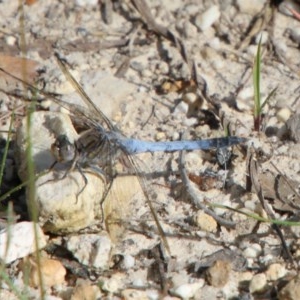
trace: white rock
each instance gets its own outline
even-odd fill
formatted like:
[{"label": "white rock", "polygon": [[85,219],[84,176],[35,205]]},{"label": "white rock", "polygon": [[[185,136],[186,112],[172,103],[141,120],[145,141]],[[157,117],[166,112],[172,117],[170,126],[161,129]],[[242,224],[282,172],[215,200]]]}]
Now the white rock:
[{"label": "white rock", "polygon": [[155,140],[157,141],[161,141],[166,139],[166,135],[165,132],[160,132],[162,131],[158,132],[157,132],[155,136]]},{"label": "white rock", "polygon": [[260,257],[260,258],[259,262],[264,265],[268,265],[269,264],[273,261],[274,261],[274,256],[270,253],[268,254]]},{"label": "white rock", "polygon": [[261,246],[258,244],[252,244],[243,251],[243,256],[247,258],[255,258],[259,256],[262,250]]},{"label": "white rock", "polygon": [[158,300],[162,297],[161,296],[159,292],[160,291],[154,290],[148,290],[146,291],[147,295],[147,300]]},{"label": "white rock", "polygon": [[185,20],[182,25],[182,30],[181,28],[184,37],[189,38],[193,38],[197,37],[198,32],[197,31],[197,27],[189,21]]},{"label": "white rock", "polygon": [[213,5],[207,10],[201,14],[197,15],[195,19],[195,24],[200,30],[204,31],[213,25],[219,18],[221,14],[218,5]]},{"label": "white rock", "polygon": [[189,108],[189,105],[186,103],[182,101],[176,106],[176,108],[174,110],[174,115],[180,114],[183,113],[187,113]]},{"label": "white rock", "polygon": [[5,38],[7,39],[5,39],[7,44],[11,46],[15,45],[17,40],[16,37],[10,35]]},{"label": "white rock", "polygon": [[[1,231],[0,236],[0,256],[1,260],[8,264],[16,260],[17,259],[25,257],[32,253],[36,252],[36,244],[35,240],[37,238],[38,250],[44,248],[46,245],[46,237],[43,233],[40,227],[32,222],[19,222],[21,223],[14,224],[10,226],[6,229]],[[34,226],[36,226],[37,232],[37,237],[35,236],[34,231]]]},{"label": "white rock", "polygon": [[239,108],[239,109],[244,110],[248,110],[253,108],[253,103],[252,99],[254,95],[253,87],[251,86],[243,89],[242,90],[239,94],[237,104]]},{"label": "white rock", "polygon": [[173,289],[172,294],[181,298],[182,299],[189,299],[195,297],[196,293],[199,296],[200,289],[202,288],[204,283],[203,281],[201,281],[194,283],[190,283],[184,284],[178,287],[174,290]]},{"label": "white rock", "polygon": [[116,293],[117,291],[122,289],[124,284],[122,283],[124,280],[124,274],[117,273],[113,275],[114,276],[104,281],[102,286],[102,290],[111,293]]},{"label": "white rock", "polygon": [[250,293],[253,293],[262,291],[266,288],[267,284],[267,279],[265,274],[263,273],[258,274],[254,275],[250,283],[249,288]]},{"label": "white rock", "polygon": [[146,284],[144,280],[142,278],[138,278],[134,280],[133,281],[133,285],[137,287],[142,287]]},{"label": "white rock", "polygon": [[78,259],[79,262],[87,266],[93,267],[101,269],[107,269],[109,266],[110,254],[112,246],[111,241],[109,237],[105,232],[101,234],[88,234],[76,236],[72,236],[68,238],[66,243],[68,250],[72,252],[74,256]]},{"label": "white rock", "polygon": [[98,4],[98,0],[77,0],[75,1],[76,5],[84,7],[85,6],[96,6]]},{"label": "white rock", "polygon": [[[294,28],[291,28],[290,35],[290,37],[294,42],[299,44],[300,42],[300,28],[298,27]],[[298,10],[298,12],[300,8],[300,4]]]},{"label": "white rock", "polygon": [[262,45],[267,43],[268,42],[268,38],[269,36],[267,31],[264,31],[260,32],[260,33],[256,35],[255,42],[257,44],[259,44],[260,41]]},{"label": "white rock", "polygon": [[147,291],[143,291],[134,289],[126,289],[122,291],[121,296],[122,294],[122,299],[127,300],[149,300],[148,296],[146,292]]},{"label": "white rock", "polygon": [[255,44],[247,46],[246,52],[247,52],[248,55],[249,53],[248,58],[249,56],[252,57],[254,59],[256,57],[257,53],[257,45],[253,45]]},{"label": "white rock", "polygon": [[[285,44],[285,40],[278,40],[278,43],[276,43],[276,51],[278,51],[280,55],[285,55],[288,50],[288,47],[286,43]],[[285,99],[283,99],[284,104],[285,103]],[[280,101],[278,100],[277,100],[278,102]]]},{"label": "white rock", "polygon": [[253,15],[257,14],[257,13],[261,12],[266,1],[264,0],[255,0],[249,1],[241,0],[237,0],[236,3],[238,7],[241,12],[246,13]]},{"label": "white rock", "polygon": [[190,105],[195,103],[195,102],[199,101],[199,97],[196,93],[192,92],[186,92],[188,93],[184,93],[182,97],[182,100],[186,103]]},{"label": "white rock", "polygon": [[290,117],[291,115],[291,110],[287,107],[283,107],[285,108],[281,108],[277,113],[276,116],[278,120],[285,123]]},{"label": "white rock", "polygon": [[133,256],[129,255],[124,255],[123,266],[124,264],[125,269],[130,269],[134,267],[135,263],[135,258]]}]

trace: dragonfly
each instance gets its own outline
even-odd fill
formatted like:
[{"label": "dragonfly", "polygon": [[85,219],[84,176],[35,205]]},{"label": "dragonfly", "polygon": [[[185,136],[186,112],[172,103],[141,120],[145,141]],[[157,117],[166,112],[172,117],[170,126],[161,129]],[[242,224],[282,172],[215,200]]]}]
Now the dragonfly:
[{"label": "dragonfly", "polygon": [[[67,78],[78,92],[86,105],[87,109],[64,102],[55,95],[38,89],[0,68],[1,71],[21,81],[35,91],[49,97],[60,106],[65,107],[76,120],[87,129],[74,142],[70,142],[65,135],[59,135],[51,147],[53,153],[57,161],[71,164],[69,171],[76,168],[80,173],[84,179],[85,185],[89,184],[88,183],[83,171],[85,168],[89,168],[104,177],[107,183],[107,188],[101,201],[104,201],[113,181],[117,174],[114,168],[115,162],[121,159],[137,174],[141,174],[139,167],[134,155],[147,152],[163,152],[168,153],[178,151],[221,149],[247,142],[243,137],[232,136],[200,140],[156,141],[148,141],[126,137],[93,102],[81,86],[75,79],[69,71],[65,61],[61,58],[59,54],[55,54],[58,64]],[[159,233],[168,252],[170,251],[164,232],[150,198],[145,178],[139,175],[138,180],[144,194],[148,207],[149,207]]]}]

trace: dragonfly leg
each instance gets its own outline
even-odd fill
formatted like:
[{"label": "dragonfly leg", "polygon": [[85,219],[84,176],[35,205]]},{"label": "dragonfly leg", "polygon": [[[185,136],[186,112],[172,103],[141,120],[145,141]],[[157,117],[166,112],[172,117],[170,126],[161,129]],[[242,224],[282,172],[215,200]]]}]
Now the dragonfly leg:
[{"label": "dragonfly leg", "polygon": [[81,189],[76,195],[76,205],[78,201],[78,198],[82,192],[83,192],[86,187],[88,183],[87,177],[85,175],[81,167],[80,167],[77,163],[76,166],[84,181],[84,185]]},{"label": "dragonfly leg", "polygon": [[112,187],[114,179],[117,176],[110,176],[106,173],[100,168],[94,165],[92,166],[90,166],[90,168],[93,172],[94,174],[99,175],[107,182],[109,182],[108,186],[106,186],[103,194],[100,200],[101,211],[102,215],[101,224],[104,220],[104,215],[103,204],[108,194]]},{"label": "dragonfly leg", "polygon": [[[62,177],[58,178],[56,178],[50,179],[42,183],[41,182],[41,186],[47,183],[51,182],[55,182],[63,179],[66,178],[67,174],[74,168],[73,165],[65,172],[65,173]],[[56,160],[50,167],[46,173],[44,175],[49,173],[54,170],[54,168],[59,162]]]}]

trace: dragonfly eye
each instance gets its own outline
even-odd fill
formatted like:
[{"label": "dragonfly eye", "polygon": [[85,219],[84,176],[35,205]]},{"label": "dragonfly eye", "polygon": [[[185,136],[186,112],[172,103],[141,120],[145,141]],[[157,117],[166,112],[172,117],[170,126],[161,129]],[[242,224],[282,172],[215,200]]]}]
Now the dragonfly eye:
[{"label": "dragonfly eye", "polygon": [[75,145],[71,143],[66,135],[61,135],[56,138],[55,142],[51,145],[51,150],[53,154],[58,162],[68,162],[74,160],[76,154],[76,150]]}]

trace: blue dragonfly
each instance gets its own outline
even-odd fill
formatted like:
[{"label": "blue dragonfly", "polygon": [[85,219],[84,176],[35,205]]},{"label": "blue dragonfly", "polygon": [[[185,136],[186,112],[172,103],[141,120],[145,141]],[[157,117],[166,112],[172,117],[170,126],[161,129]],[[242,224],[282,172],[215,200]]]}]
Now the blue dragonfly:
[{"label": "blue dragonfly", "polygon": [[[115,162],[125,158],[126,162],[134,173],[141,174],[138,162],[132,156],[136,154],[148,152],[169,152],[189,150],[199,150],[220,149],[244,143],[247,139],[234,136],[208,139],[202,140],[182,140],[176,141],[154,142],[125,137],[121,132],[93,102],[79,84],[73,77],[66,66],[64,61],[56,54],[57,61],[62,70],[65,75],[75,88],[87,106],[87,108],[72,105],[59,99],[56,94],[47,93],[37,89],[23,81],[28,86],[36,92],[51,98],[54,102],[68,110],[73,120],[83,128],[88,129],[78,136],[80,137],[72,144],[65,135],[59,135],[51,148],[54,155],[57,161],[65,163],[71,163],[71,168],[65,173],[65,177],[73,167],[80,171],[86,185],[81,189],[79,193],[83,191],[85,187],[88,183],[83,171],[84,169],[89,168],[94,172],[103,175],[108,185],[101,201],[103,202],[112,185],[113,180],[117,175],[114,169]],[[156,224],[159,234],[162,239],[165,246],[170,253],[164,232],[150,198],[147,185],[143,176],[137,176],[146,200]],[[0,68],[1,71],[13,77],[11,74]]]}]

